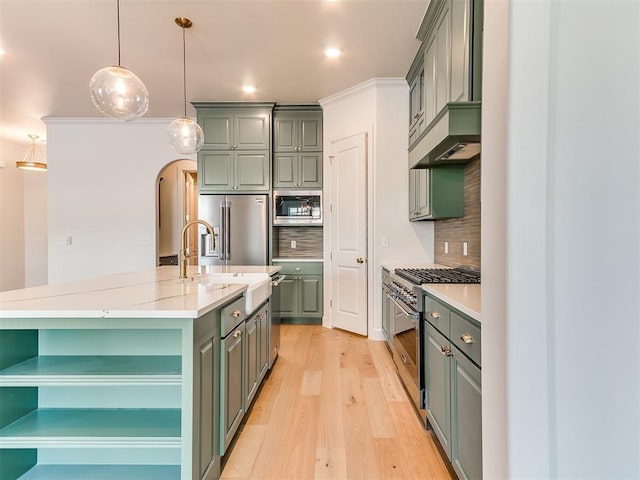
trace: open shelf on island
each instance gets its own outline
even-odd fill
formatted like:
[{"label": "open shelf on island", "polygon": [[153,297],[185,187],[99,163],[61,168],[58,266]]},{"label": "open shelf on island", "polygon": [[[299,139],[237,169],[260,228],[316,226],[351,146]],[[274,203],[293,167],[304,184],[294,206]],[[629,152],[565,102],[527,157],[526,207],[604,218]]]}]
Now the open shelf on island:
[{"label": "open shelf on island", "polygon": [[136,447],[172,447],[181,445],[181,409],[38,409],[31,412],[0,430],[0,444],[5,448],[75,447],[107,446]]},{"label": "open shelf on island", "polygon": [[36,356],[0,371],[0,386],[47,386],[80,384],[85,385],[112,385],[133,384],[176,385],[181,384],[181,356],[63,356]]},{"label": "open shelf on island", "polygon": [[176,465],[36,465],[17,480],[102,480],[125,479],[148,480],[180,480],[180,466]]}]

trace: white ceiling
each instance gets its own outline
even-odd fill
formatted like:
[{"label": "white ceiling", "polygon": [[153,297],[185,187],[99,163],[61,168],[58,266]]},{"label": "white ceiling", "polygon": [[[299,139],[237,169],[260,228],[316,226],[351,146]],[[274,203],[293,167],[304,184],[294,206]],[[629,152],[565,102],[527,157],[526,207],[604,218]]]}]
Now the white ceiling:
[{"label": "white ceiling", "polygon": [[[186,33],[187,101],[240,101],[313,102],[374,77],[404,77],[420,43],[414,38],[430,0],[202,0],[120,0],[121,38],[121,64],[136,73],[146,85],[150,96],[150,106],[146,118],[183,116],[182,75],[182,30],[174,22],[174,17],[187,16],[195,24]],[[105,66],[117,64],[116,0],[0,0],[0,48],[6,52],[0,59],[0,140],[29,144],[27,133],[46,134],[43,116],[76,117],[101,117],[89,97],[88,84],[94,72]],[[344,52],[342,58],[330,60],[323,56],[323,49],[329,44],[340,46]],[[258,90],[253,94],[244,94],[239,87],[246,82],[255,84]],[[195,116],[195,110],[188,104],[188,115]]]}]

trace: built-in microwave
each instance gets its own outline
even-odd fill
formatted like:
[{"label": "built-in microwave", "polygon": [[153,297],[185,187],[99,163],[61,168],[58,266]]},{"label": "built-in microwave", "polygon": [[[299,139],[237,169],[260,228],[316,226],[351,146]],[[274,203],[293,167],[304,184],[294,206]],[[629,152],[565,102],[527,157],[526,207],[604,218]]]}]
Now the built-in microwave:
[{"label": "built-in microwave", "polygon": [[279,191],[274,191],[273,212],[273,225],[322,225],[323,220],[322,213],[322,190],[298,191]]}]

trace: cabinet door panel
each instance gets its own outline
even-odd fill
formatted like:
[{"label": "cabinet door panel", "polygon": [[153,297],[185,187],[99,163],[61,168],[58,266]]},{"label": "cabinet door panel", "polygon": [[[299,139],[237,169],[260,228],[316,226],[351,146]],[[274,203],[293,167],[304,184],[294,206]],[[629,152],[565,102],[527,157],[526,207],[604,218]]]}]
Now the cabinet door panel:
[{"label": "cabinet door panel", "polygon": [[449,87],[450,69],[449,65],[450,51],[450,11],[447,5],[439,18],[436,29],[436,52],[435,75],[436,83],[436,114],[442,110],[450,98],[449,91]]},{"label": "cabinet door panel", "polygon": [[425,375],[426,407],[428,420],[448,457],[451,457],[450,432],[450,420],[451,416],[450,407],[450,391],[451,363],[449,359],[442,351],[442,347],[449,347],[449,341],[425,321],[426,330],[425,341],[425,363],[424,367]]},{"label": "cabinet door panel", "polygon": [[236,186],[238,190],[269,190],[269,154],[266,152],[236,152]]},{"label": "cabinet door panel", "polygon": [[425,80],[424,93],[424,116],[425,126],[429,124],[435,117],[437,113],[436,106],[436,71],[435,67],[436,63],[436,38],[434,34],[427,40],[428,42],[425,52],[424,69]]},{"label": "cabinet door panel", "polygon": [[310,316],[320,316],[322,311],[322,276],[305,275],[300,277],[300,314]]},{"label": "cabinet door panel", "polygon": [[297,311],[297,290],[296,285],[298,281],[293,278],[286,278],[280,282],[279,286],[274,289],[273,295],[275,298],[274,309],[273,313],[284,317],[294,315]]},{"label": "cabinet door panel", "polygon": [[417,181],[418,169],[409,169],[409,200],[408,204],[409,214],[409,219],[417,217],[417,211],[416,207],[417,203],[416,197],[417,193]]},{"label": "cabinet door panel", "polygon": [[300,119],[300,144],[297,146],[303,151],[318,151],[322,150],[322,119],[321,114],[308,117],[302,116]]},{"label": "cabinet door panel", "polygon": [[233,142],[233,115],[230,113],[204,113],[199,116],[199,120],[204,132],[204,143],[206,148],[223,149],[228,149],[232,148]]},{"label": "cabinet door panel", "polygon": [[230,152],[204,152],[200,151],[200,168],[199,177],[200,188],[206,190],[214,190],[218,189],[225,190],[230,189],[233,185],[233,154]]},{"label": "cabinet door panel", "polygon": [[452,464],[460,479],[473,479],[482,478],[482,411],[481,372],[479,368],[471,363],[457,348],[453,348],[454,355],[452,365],[452,448],[451,458]]},{"label": "cabinet door panel", "polygon": [[257,390],[259,373],[259,360],[258,356],[259,350],[259,331],[257,322],[258,318],[254,315],[251,319],[247,320],[245,333],[246,339],[246,362],[245,367],[246,371],[245,380],[245,392],[246,400],[245,404],[247,409],[253,399]]},{"label": "cabinet door panel", "polygon": [[260,336],[259,343],[258,361],[259,363],[259,379],[261,380],[267,372],[269,364],[269,350],[270,346],[269,332],[270,322],[267,305],[258,313],[259,335]]},{"label": "cabinet door panel", "polygon": [[283,116],[276,116],[274,122],[275,133],[274,136],[274,151],[293,151],[297,147],[296,143],[297,131],[297,121],[295,117]]},{"label": "cabinet door panel", "polygon": [[322,187],[322,159],[320,154],[305,153],[299,155],[299,185],[305,187]]},{"label": "cabinet door panel", "polygon": [[297,155],[293,153],[280,153],[275,154],[274,165],[274,187],[292,187],[296,186],[297,172]]},{"label": "cabinet door panel", "polygon": [[221,410],[222,418],[221,441],[221,455],[223,455],[231,441],[241,421],[244,414],[243,383],[243,378],[242,374],[243,370],[244,344],[243,340],[244,334],[244,322],[237,329],[223,340],[222,351],[222,370],[224,377],[221,381],[223,390],[221,397]]},{"label": "cabinet door panel", "polygon": [[199,420],[199,433],[198,437],[199,445],[195,444],[193,448],[198,448],[199,454],[199,478],[203,478],[215,460],[216,454],[215,450],[214,433],[217,434],[215,420],[217,417],[217,402],[215,402],[214,381],[215,358],[214,339],[212,338],[199,347],[199,361],[198,370],[199,390],[197,393],[199,397],[199,412],[194,412]]},{"label": "cabinet door panel", "polygon": [[430,177],[431,169],[418,169],[417,174],[416,191],[416,209],[419,216],[429,215],[431,210],[429,201]]},{"label": "cabinet door panel", "polygon": [[451,15],[451,73],[450,96],[450,101],[469,101],[469,0],[452,0]]},{"label": "cabinet door panel", "polygon": [[234,148],[241,149],[269,149],[270,145],[269,139],[270,135],[270,125],[269,127],[270,116],[265,113],[238,113],[235,117]]}]

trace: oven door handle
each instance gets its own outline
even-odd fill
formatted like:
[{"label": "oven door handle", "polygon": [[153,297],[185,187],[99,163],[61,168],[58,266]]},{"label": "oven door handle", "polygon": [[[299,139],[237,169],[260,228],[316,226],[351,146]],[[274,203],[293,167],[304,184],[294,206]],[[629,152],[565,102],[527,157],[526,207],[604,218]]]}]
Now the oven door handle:
[{"label": "oven door handle", "polygon": [[400,303],[396,300],[398,297],[392,293],[388,287],[384,286],[386,295],[402,312],[405,316],[411,318],[418,323],[419,319],[419,313],[417,312],[409,311]]}]

